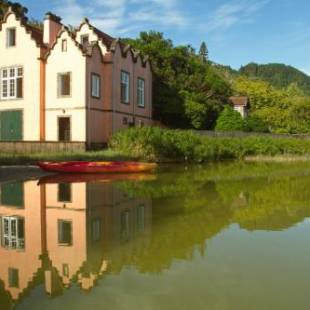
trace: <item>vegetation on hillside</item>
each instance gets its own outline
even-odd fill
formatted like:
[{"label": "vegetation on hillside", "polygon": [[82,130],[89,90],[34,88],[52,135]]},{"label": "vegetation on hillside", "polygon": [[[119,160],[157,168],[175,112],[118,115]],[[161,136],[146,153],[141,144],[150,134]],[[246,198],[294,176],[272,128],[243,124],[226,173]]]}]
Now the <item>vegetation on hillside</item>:
[{"label": "vegetation on hillside", "polygon": [[247,65],[240,68],[239,72],[244,75],[250,78],[255,78],[260,79],[269,83],[276,88],[281,89],[289,87],[292,83],[296,83],[297,85],[305,94],[310,95],[310,77],[296,68],[282,64],[278,64],[274,63],[270,64],[261,64],[251,63]]}]

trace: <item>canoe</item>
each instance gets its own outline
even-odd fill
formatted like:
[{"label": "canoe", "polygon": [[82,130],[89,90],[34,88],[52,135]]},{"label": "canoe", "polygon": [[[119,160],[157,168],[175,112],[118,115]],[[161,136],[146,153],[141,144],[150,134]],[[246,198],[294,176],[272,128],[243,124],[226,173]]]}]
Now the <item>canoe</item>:
[{"label": "canoe", "polygon": [[91,174],[100,173],[133,173],[146,172],[154,170],[158,166],[154,163],[127,162],[85,162],[78,161],[74,162],[39,162],[38,165],[43,170],[51,172],[68,173],[93,173]]},{"label": "canoe", "polygon": [[56,174],[43,177],[38,180],[38,185],[45,184],[73,183],[111,183],[115,181],[151,181],[156,180],[156,176],[154,174],[140,173],[134,173],[126,174],[120,173],[114,174],[108,173],[110,174],[93,174],[89,173],[85,174],[71,173],[62,173],[60,174]]}]

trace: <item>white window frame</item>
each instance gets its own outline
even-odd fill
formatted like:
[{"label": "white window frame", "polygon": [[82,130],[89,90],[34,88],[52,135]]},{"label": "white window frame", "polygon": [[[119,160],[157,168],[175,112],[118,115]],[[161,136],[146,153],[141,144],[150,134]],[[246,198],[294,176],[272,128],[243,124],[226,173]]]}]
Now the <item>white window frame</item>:
[{"label": "white window frame", "polygon": [[142,78],[138,78],[137,81],[137,103],[138,107],[144,108],[145,106],[145,80]]},{"label": "white window frame", "polygon": [[[2,100],[23,99],[24,87],[24,72],[23,67],[19,66],[15,66],[17,67],[11,67],[1,68],[0,73],[0,99]],[[22,88],[21,93],[22,93],[21,97],[18,97],[17,87],[19,78],[20,79],[22,79]],[[6,88],[6,92],[4,92],[5,86]]]},{"label": "white window frame", "polygon": [[[15,27],[10,27],[12,28],[7,28],[6,31],[6,47],[9,48],[16,47],[16,42],[17,32]],[[13,30],[14,32],[15,37],[14,40],[14,44],[11,44],[11,36]]]},{"label": "white window frame", "polygon": [[62,39],[61,44],[61,48],[62,52],[67,52],[67,39]]},{"label": "white window frame", "polygon": [[[125,104],[129,104],[130,102],[130,73],[122,70],[121,73],[121,102]],[[124,84],[125,88],[125,98],[123,98],[123,94],[122,89]]]},{"label": "white window frame", "polygon": [[[19,221],[23,221],[24,223],[24,230],[25,228],[25,222],[24,218],[15,216],[3,216],[1,222],[1,230],[2,236],[1,241],[2,247],[10,249],[24,250],[25,248],[25,238],[23,238],[19,237],[20,233],[19,228]],[[23,235],[25,235],[25,232],[23,232]]]},{"label": "white window frame", "polygon": [[99,99],[101,96],[101,77],[100,75],[95,73],[91,73],[91,97]]}]

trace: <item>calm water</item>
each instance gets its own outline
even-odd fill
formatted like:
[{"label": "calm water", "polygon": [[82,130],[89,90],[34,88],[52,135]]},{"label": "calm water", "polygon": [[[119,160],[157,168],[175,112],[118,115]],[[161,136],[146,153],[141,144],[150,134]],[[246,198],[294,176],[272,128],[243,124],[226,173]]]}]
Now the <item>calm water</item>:
[{"label": "calm water", "polygon": [[310,164],[291,164],[279,165],[257,164],[223,164],[200,167],[175,167],[163,168],[155,175],[121,176],[97,179],[83,176],[55,177],[0,185],[0,309],[117,309],[161,309],[238,309],[310,309]]}]

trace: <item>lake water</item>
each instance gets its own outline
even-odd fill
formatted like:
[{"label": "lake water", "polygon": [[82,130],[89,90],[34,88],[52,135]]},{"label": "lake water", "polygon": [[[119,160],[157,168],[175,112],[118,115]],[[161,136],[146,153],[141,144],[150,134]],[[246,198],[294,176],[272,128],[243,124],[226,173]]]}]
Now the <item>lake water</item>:
[{"label": "lake water", "polygon": [[130,310],[177,309],[237,309],[310,309],[310,164],[253,164],[227,163],[225,164],[189,167],[162,167],[157,173],[148,175],[84,176],[59,176],[21,182],[7,182],[0,185],[0,309],[58,309],[126,309]]}]

